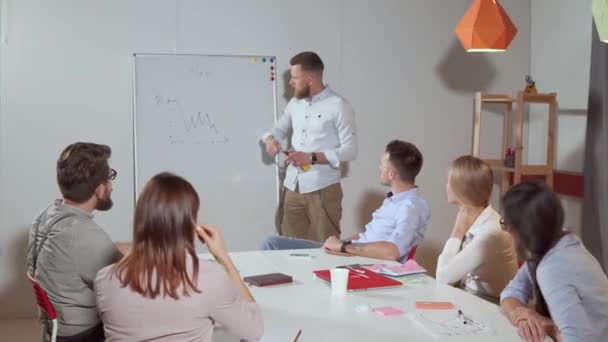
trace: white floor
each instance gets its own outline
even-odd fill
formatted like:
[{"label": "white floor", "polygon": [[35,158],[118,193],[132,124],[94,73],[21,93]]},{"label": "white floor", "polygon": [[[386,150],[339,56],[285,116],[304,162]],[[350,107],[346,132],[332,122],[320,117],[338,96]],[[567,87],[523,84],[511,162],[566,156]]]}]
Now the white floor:
[{"label": "white floor", "polygon": [[32,318],[32,319],[1,320],[0,321],[0,341],[7,342],[38,342],[42,341],[42,328],[36,320]]}]

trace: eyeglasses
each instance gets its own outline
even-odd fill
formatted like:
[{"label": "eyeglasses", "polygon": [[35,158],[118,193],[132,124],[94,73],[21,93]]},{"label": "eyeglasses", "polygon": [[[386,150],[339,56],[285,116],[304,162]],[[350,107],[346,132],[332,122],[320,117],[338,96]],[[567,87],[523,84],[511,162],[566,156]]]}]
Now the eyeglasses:
[{"label": "eyeglasses", "polygon": [[115,180],[117,176],[117,171],[115,169],[111,168],[110,171],[110,176],[109,174],[108,179],[113,180]]}]

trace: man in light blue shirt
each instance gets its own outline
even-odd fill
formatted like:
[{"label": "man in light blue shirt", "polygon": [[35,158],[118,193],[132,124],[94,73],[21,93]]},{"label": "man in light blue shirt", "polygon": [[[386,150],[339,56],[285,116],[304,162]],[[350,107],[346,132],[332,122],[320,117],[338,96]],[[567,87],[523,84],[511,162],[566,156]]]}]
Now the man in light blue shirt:
[{"label": "man in light blue shirt", "polygon": [[[322,79],[324,66],[318,55],[312,52],[303,52],[290,59],[290,68],[291,78],[289,84],[294,88],[294,96],[287,105],[283,114],[273,128],[262,136],[268,155],[273,156],[282,151],[287,155],[287,169],[284,183],[285,191],[281,234],[286,236],[323,241],[332,235],[340,235],[340,230],[342,191],[340,186],[341,164],[355,159],[357,152],[356,128],[353,109],[347,101],[324,84]],[[291,151],[281,147],[279,141],[288,137],[291,132]]]},{"label": "man in light blue shirt", "polygon": [[380,162],[380,184],[390,187],[391,191],[380,208],[373,213],[372,219],[365,227],[364,232],[355,235],[344,241],[335,236],[331,236],[323,243],[308,240],[285,237],[270,237],[262,243],[262,250],[318,248],[323,247],[332,251],[379,259],[404,261],[411,249],[419,244],[423,239],[430,216],[430,210],[426,201],[419,195],[415,180],[422,166],[423,158],[416,146],[410,143],[394,140],[388,144]]}]

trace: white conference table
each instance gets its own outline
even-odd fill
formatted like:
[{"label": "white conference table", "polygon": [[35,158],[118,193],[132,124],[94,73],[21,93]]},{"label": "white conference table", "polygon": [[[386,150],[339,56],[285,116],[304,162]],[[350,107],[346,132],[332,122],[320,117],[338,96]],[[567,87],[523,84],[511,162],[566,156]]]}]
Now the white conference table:
[{"label": "white conference table", "polygon": [[[281,272],[292,276],[295,283],[266,287],[249,286],[251,291],[262,310],[265,324],[265,332],[261,341],[278,342],[293,341],[298,331],[303,330],[297,342],[347,341],[351,342],[364,341],[436,341],[437,337],[431,335],[409,316],[416,314],[415,301],[450,301],[463,311],[466,316],[491,328],[494,332],[487,334],[443,337],[439,339],[457,342],[494,341],[521,341],[516,331],[502,314],[497,306],[454,287],[437,284],[434,278],[421,274],[397,278],[405,283],[402,287],[379,290],[350,292],[343,296],[334,296],[328,283],[314,276],[312,270],[327,269],[342,265],[357,264],[390,263],[375,259],[329,255],[318,249],[309,250],[236,252],[230,254],[243,277],[268,273]],[[372,307],[391,306],[404,310],[404,315],[384,317],[370,311],[360,312],[355,309],[362,304]],[[224,331],[219,329],[214,333],[214,341],[235,341]],[[293,257],[289,255],[294,252],[311,254],[312,258]],[[209,259],[209,254],[202,254],[202,259]]]}]

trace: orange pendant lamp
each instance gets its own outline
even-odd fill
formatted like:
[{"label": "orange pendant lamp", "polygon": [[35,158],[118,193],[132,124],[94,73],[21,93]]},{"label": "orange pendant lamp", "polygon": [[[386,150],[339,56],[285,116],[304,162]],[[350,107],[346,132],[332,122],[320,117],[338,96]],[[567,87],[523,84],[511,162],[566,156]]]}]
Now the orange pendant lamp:
[{"label": "orange pendant lamp", "polygon": [[497,0],[473,0],[473,2],[457,26],[455,32],[462,45],[467,52],[484,52],[505,51],[517,33],[517,29],[510,19],[503,7],[499,4]]}]

